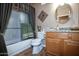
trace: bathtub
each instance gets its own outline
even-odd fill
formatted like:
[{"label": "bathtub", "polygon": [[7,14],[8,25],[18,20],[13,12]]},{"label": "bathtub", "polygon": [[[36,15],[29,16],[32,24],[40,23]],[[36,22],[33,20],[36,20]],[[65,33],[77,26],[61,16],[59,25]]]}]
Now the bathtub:
[{"label": "bathtub", "polygon": [[8,55],[11,56],[15,55],[21,52],[26,49],[30,48],[31,46],[32,39],[27,39],[29,40],[25,40],[14,44],[10,45],[7,46]]}]

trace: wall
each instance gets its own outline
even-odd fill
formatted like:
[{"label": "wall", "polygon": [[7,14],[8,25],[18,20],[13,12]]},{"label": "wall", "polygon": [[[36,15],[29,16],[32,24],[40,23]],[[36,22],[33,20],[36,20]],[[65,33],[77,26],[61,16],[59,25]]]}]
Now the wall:
[{"label": "wall", "polygon": [[[38,25],[42,26],[42,29],[47,30],[50,28],[53,28],[57,26],[57,23],[58,25],[60,27],[74,27],[79,25],[78,22],[78,11],[79,13],[78,8],[79,4],[70,4],[70,5],[72,9],[72,14],[71,18],[67,23],[63,24],[60,24],[56,22],[58,21],[56,21],[55,17],[55,13],[56,5],[52,4],[47,4],[43,5],[39,4],[32,4],[32,6],[34,6],[36,10],[36,25]],[[38,18],[38,16],[43,9],[48,15],[44,22],[42,23]]]},{"label": "wall", "polygon": [[27,49],[31,47],[31,43],[32,39],[27,39],[29,40],[22,41],[15,44],[14,44],[7,46],[8,54],[10,56],[11,56],[23,51],[23,50]]}]

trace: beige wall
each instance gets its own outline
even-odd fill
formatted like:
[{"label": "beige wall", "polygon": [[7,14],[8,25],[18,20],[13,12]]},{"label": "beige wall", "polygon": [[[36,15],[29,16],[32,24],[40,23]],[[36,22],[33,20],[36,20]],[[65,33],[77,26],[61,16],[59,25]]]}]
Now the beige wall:
[{"label": "beige wall", "polygon": [[[66,23],[64,24],[60,24],[56,21],[55,16],[55,9],[56,9],[54,5],[55,4],[47,4],[43,5],[39,4],[32,4],[32,6],[34,6],[36,10],[35,12],[36,14],[36,27],[38,25],[42,27],[42,29],[47,30],[51,28],[53,28],[57,26],[57,23],[59,27],[71,27],[78,26],[79,20],[78,22],[79,17],[78,19],[79,14],[78,16],[79,10],[79,4],[70,4],[70,5],[72,9],[72,16],[70,20]],[[41,19],[38,19],[38,16],[43,9],[48,15],[44,22],[43,23],[39,20]]]}]

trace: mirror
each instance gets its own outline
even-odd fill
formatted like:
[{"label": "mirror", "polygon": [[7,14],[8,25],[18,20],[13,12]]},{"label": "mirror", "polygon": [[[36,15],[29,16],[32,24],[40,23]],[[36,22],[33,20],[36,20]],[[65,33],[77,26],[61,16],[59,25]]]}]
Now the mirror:
[{"label": "mirror", "polygon": [[66,23],[70,20],[71,16],[71,6],[69,4],[65,4],[61,6],[61,5],[58,6],[55,13],[56,19],[57,22],[62,24]]}]

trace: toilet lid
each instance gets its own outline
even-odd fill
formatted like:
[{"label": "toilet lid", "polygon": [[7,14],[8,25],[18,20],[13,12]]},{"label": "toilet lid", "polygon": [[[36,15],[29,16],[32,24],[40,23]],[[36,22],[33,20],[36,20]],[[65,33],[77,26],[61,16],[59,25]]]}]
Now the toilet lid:
[{"label": "toilet lid", "polygon": [[37,45],[41,44],[41,39],[36,39],[32,40],[32,45]]}]

